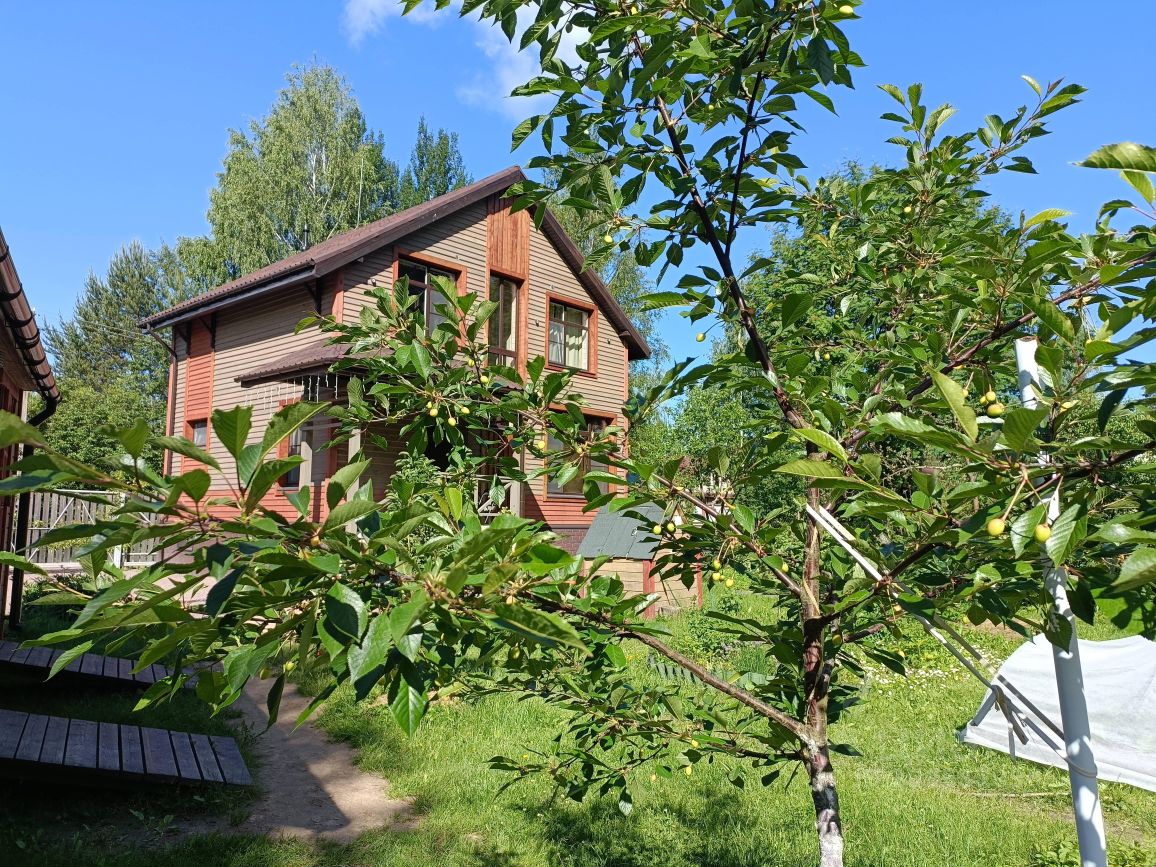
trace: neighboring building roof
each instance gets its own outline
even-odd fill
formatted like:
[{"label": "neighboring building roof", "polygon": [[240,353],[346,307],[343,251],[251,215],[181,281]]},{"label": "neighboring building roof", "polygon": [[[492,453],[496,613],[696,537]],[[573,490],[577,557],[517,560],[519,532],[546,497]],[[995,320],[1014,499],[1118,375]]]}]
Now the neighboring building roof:
[{"label": "neighboring building roof", "polygon": [[612,512],[607,505],[600,508],[577,550],[578,556],[589,559],[601,556],[643,560],[653,560],[659,542],[650,532],[653,524],[661,522],[664,517],[663,509],[654,504],[645,504],[629,510],[641,514],[646,524],[622,512]]},{"label": "neighboring building roof", "polygon": [[236,379],[243,384],[248,385],[283,378],[284,374],[299,373],[321,369],[326,370],[334,363],[345,356],[349,348],[349,344],[339,343],[330,343],[326,337],[299,349],[257,369],[246,372]]},{"label": "neighboring building roof", "polygon": [[[526,179],[519,166],[513,166],[474,183],[374,222],[329,238],[311,247],[145,319],[139,324],[147,330],[170,326],[198,315],[269,291],[318,279],[369,253],[492,195],[505,193],[514,183]],[[553,244],[607,317],[627,347],[630,360],[649,358],[650,348],[598,275],[590,270],[582,270],[583,255],[551,212],[546,212],[540,229]]]},{"label": "neighboring building roof", "polygon": [[59,401],[59,391],[41,339],[41,334],[13,262],[10,250],[0,230],[0,313],[5,323],[17,364],[8,366],[14,381],[27,391],[38,391],[51,407]]}]

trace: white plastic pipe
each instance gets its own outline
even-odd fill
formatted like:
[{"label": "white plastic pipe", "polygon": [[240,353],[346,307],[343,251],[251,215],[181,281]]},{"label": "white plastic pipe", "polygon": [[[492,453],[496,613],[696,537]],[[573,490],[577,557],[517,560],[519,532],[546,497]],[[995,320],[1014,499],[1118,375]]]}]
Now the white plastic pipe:
[{"label": "white plastic pipe", "polygon": [[[1053,600],[1054,615],[1067,621],[1070,628],[1068,648],[1052,646],[1053,657],[1082,867],[1107,867],[1106,837],[1098,791],[1097,774],[1092,747],[1075,620],[1067,595],[1065,569],[1056,567],[1045,556],[1045,581]],[[1039,369],[1035,358],[1037,342],[1033,337],[1017,339],[1015,347],[1019,386],[1024,408],[1035,409],[1038,403]],[[1053,523],[1060,515],[1060,485],[1057,484],[1048,502],[1048,522]],[[1041,463],[1046,463],[1046,456],[1041,456]]]}]

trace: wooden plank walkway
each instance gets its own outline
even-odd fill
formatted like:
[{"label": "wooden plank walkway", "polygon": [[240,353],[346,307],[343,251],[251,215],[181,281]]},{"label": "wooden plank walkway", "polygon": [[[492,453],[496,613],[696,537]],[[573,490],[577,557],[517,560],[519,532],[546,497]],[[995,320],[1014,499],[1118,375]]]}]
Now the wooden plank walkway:
[{"label": "wooden plank walkway", "polygon": [[[86,653],[70,662],[63,671],[91,677],[101,677],[146,687],[167,676],[169,672],[167,667],[154,663],[139,672],[133,673],[134,660],[91,653]],[[0,640],[0,664],[4,663],[45,670],[46,674],[63,651],[45,647],[21,650],[18,642]]]},{"label": "wooden plank walkway", "polygon": [[32,775],[39,771],[56,769],[59,773],[124,776],[158,782],[251,784],[252,780],[234,738],[49,716],[0,709],[0,767]]}]

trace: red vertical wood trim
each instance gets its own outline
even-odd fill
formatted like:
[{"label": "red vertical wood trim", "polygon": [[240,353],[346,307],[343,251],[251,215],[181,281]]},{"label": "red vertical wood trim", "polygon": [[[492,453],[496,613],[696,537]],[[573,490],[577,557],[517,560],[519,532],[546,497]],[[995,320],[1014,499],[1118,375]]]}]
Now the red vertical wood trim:
[{"label": "red vertical wood trim", "polygon": [[[209,329],[201,322],[197,321],[190,325],[188,348],[186,355],[185,412],[184,426],[186,437],[191,435],[189,421],[199,419],[210,419],[213,402],[214,352],[211,342]],[[197,462],[182,455],[181,472],[197,466]],[[210,427],[206,435],[206,446],[210,448],[212,441],[212,432]]]},{"label": "red vertical wood trim", "polygon": [[[176,372],[177,360],[174,354],[170,361],[168,377],[166,417],[166,423],[165,430],[166,436],[174,436],[176,384]],[[163,458],[164,474],[172,475],[173,452],[165,450]],[[173,343],[175,347],[175,332]]]}]

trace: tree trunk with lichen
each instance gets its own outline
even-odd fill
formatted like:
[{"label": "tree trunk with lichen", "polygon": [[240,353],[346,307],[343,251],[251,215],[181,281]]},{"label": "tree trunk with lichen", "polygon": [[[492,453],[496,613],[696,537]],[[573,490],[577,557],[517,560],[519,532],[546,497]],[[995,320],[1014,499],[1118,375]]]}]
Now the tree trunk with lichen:
[{"label": "tree trunk with lichen", "polygon": [[[824,658],[824,635],[826,627],[823,619],[820,599],[821,535],[817,523],[809,517],[806,522],[802,604],[803,654],[807,740],[803,746],[803,762],[807,771],[815,814],[820,856],[819,867],[843,867],[844,843],[835,778],[828,747],[828,695],[830,683],[830,669]],[[821,505],[819,489],[811,488],[808,492],[808,501],[814,508]]]}]

